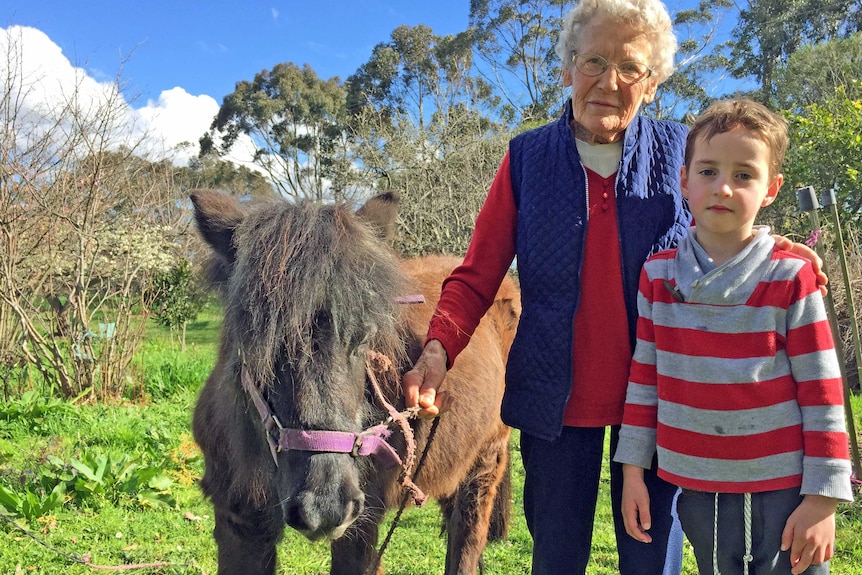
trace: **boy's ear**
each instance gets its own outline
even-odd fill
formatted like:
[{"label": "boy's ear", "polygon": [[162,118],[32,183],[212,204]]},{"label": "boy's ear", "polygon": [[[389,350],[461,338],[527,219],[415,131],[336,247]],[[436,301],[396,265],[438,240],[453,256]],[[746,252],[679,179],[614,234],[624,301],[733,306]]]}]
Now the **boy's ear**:
[{"label": "boy's ear", "polygon": [[687,180],[687,170],[684,164],[680,169],[680,181],[682,194],[685,199],[688,199]]},{"label": "boy's ear", "polygon": [[773,203],[777,196],[779,190],[783,182],[783,174],[778,174],[774,179],[769,185],[766,196],[763,201],[761,207],[766,207]]}]

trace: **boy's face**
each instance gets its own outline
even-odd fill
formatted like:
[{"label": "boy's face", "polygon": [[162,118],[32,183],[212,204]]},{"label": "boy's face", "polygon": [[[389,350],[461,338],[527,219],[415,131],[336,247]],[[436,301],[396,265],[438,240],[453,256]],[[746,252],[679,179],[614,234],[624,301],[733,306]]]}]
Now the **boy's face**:
[{"label": "boy's face", "polygon": [[769,170],[771,155],[767,144],[746,128],[737,127],[728,132],[718,134],[709,139],[699,138],[695,143],[690,165],[681,169],[681,182],[683,194],[688,201],[697,226],[698,234],[707,233],[718,239],[722,238],[731,241],[745,241],[751,236],[753,224],[760,208],[772,204],[784,179],[781,174],[770,179]]}]

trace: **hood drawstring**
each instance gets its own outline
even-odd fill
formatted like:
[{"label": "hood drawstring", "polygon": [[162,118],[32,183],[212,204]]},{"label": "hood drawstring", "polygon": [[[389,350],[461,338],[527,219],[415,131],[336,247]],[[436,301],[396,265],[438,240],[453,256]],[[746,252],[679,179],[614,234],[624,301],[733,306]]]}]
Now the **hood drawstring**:
[{"label": "hood drawstring", "polygon": [[721,575],[718,566],[718,517],[719,495],[717,491],[714,495],[714,518],[713,549],[713,569],[714,575]]},{"label": "hood drawstring", "polygon": [[745,554],[743,557],[743,571],[744,575],[748,575],[749,571],[749,563],[753,560],[752,551],[752,542],[751,525],[752,521],[751,506],[751,493],[744,493],[744,525],[745,547]]},{"label": "hood drawstring", "polygon": [[[749,563],[753,560],[752,551],[752,541],[751,526],[752,522],[751,503],[751,493],[744,493],[744,528],[745,554],[743,557],[743,574],[748,575],[749,571]],[[719,493],[715,492],[714,502],[713,565],[714,575],[721,575],[718,565],[718,519]]]}]

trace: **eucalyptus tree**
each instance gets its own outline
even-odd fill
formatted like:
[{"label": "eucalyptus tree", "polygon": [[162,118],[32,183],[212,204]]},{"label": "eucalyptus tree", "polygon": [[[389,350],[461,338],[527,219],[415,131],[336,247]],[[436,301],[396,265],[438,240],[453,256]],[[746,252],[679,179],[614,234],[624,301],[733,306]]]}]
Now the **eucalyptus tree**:
[{"label": "eucalyptus tree", "polygon": [[254,163],[266,172],[275,188],[286,197],[316,200],[350,198],[355,192],[352,168],[348,159],[349,142],[345,132],[346,109],[344,89],[339,78],[321,79],[309,65],[299,67],[292,63],[281,63],[256,74],[252,81],[240,81],[233,92],[225,97],[209,130],[200,140],[202,157],[210,153],[227,154],[236,146],[251,146]]},{"label": "eucalyptus tree", "polygon": [[522,124],[542,123],[559,114],[565,97],[561,79],[561,63],[555,52],[555,47],[564,16],[571,7],[571,2],[564,0],[471,0],[469,24],[475,39],[475,50],[482,63],[477,69],[502,97],[501,114],[507,121]]},{"label": "eucalyptus tree", "polygon": [[356,164],[376,176],[371,186],[399,189],[402,195],[399,247],[409,253],[445,252],[463,253],[472,232],[473,222],[506,146],[501,129],[488,118],[493,117],[495,101],[490,87],[473,72],[472,32],[467,31],[457,35],[438,36],[426,25],[400,26],[393,31],[389,41],[380,43],[373,48],[371,56],[346,82]]},{"label": "eucalyptus tree", "polygon": [[859,99],[862,95],[862,32],[858,32],[846,38],[836,38],[825,42],[805,45],[790,56],[785,64],[779,67],[776,74],[776,102],[779,109],[799,112],[808,105],[824,101],[834,96],[837,88],[842,87],[847,97],[851,99]]},{"label": "eucalyptus tree", "polygon": [[776,75],[779,68],[798,48],[807,43],[816,43],[830,38],[844,36],[859,30],[862,23],[862,8],[858,0],[749,0],[747,7],[740,10],[738,23],[732,34],[732,39],[729,46],[730,70],[735,78],[754,77],[760,85],[758,97],[764,102],[772,103],[776,93]]},{"label": "eucalyptus tree", "polygon": [[674,73],[659,86],[655,100],[651,104],[644,106],[644,112],[652,117],[681,120],[689,113],[696,114],[707,106],[716,93],[721,91],[725,79],[727,59],[721,52],[722,45],[718,39],[722,23],[733,3],[729,0],[703,0],[695,7],[681,10],[672,15],[675,34],[679,43]]}]

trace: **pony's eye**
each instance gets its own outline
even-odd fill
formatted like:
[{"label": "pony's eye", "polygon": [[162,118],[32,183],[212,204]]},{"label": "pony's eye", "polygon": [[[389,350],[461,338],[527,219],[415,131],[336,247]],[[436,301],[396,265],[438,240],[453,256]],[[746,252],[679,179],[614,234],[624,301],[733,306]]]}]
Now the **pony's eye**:
[{"label": "pony's eye", "polygon": [[367,351],[375,334],[377,333],[377,326],[372,324],[364,326],[364,330],[354,333],[349,340],[349,346],[351,350],[362,352]]},{"label": "pony's eye", "polygon": [[358,334],[353,338],[351,344],[351,348],[361,351],[365,351],[369,348],[372,337],[371,333],[363,332],[365,333]]},{"label": "pony's eye", "polygon": [[326,342],[330,341],[333,336],[333,319],[329,311],[322,310],[315,313],[311,326],[312,334],[312,345],[315,352],[319,351],[322,346],[327,346]]}]

